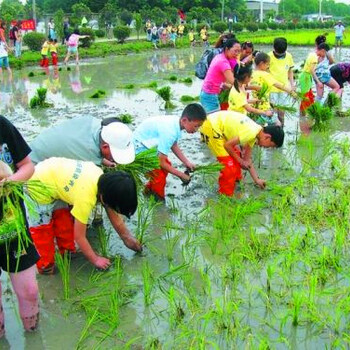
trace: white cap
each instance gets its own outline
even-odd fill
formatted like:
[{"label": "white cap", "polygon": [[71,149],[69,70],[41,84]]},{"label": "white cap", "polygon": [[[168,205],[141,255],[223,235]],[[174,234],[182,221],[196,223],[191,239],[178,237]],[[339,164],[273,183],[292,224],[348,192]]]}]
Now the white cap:
[{"label": "white cap", "polygon": [[120,122],[114,122],[102,127],[101,134],[101,139],[109,145],[112,156],[115,162],[119,164],[128,164],[133,162],[135,158],[135,152],[133,142],[132,132],[128,126]]}]

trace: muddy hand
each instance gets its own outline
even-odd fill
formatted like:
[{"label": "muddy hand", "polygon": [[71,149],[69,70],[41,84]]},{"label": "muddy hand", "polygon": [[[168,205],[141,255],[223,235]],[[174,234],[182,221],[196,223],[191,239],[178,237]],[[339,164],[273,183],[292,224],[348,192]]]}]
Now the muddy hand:
[{"label": "muddy hand", "polygon": [[109,268],[111,264],[110,260],[107,258],[103,258],[105,257],[98,256],[94,263],[95,267],[97,267],[99,269],[105,270]]},{"label": "muddy hand", "polygon": [[185,175],[180,178],[182,182],[183,187],[184,186],[186,186],[190,183],[191,179],[190,172],[189,169],[185,170],[184,174]]},{"label": "muddy hand", "polygon": [[256,183],[261,189],[265,189],[266,185],[266,181],[262,179],[258,179],[256,182]]},{"label": "muddy hand", "polygon": [[136,252],[142,252],[143,248],[139,241],[136,238],[132,237],[126,237],[124,241],[125,246],[126,246],[130,249]]}]

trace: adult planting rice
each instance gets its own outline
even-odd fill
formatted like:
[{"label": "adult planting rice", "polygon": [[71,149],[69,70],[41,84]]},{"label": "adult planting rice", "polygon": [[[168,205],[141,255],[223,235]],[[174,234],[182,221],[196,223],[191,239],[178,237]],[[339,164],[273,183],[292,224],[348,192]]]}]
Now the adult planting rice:
[{"label": "adult planting rice", "polygon": [[[266,181],[259,178],[258,174],[253,165],[251,156],[253,146],[256,144],[265,148],[282,147],[284,139],[284,131],[280,126],[272,125],[264,127],[261,126],[243,114],[231,111],[220,111],[208,115],[206,120],[200,130],[201,135],[203,140],[224,167],[220,172],[219,181],[219,193],[231,196],[234,194],[236,181],[242,180],[241,168],[248,170],[254,182],[262,189],[266,187]],[[242,152],[239,147],[242,146]]]},{"label": "adult planting rice", "polygon": [[[39,257],[30,238],[30,235],[25,220],[25,216],[21,199],[11,202],[19,205],[6,210],[6,205],[9,201],[9,194],[3,192],[8,182],[24,181],[30,178],[34,171],[34,167],[29,157],[30,149],[16,128],[5,118],[0,115],[0,158],[1,162],[0,171],[1,189],[0,196],[0,216],[0,275],[2,270],[9,272],[10,278],[19,303],[19,313],[25,330],[30,331],[34,331],[37,327],[39,318],[38,291],[38,287],[35,276],[36,272],[35,265]],[[1,301],[1,282],[0,284],[0,338],[4,335],[5,331],[4,320],[4,313]],[[9,231],[3,230],[6,225]],[[10,217],[15,216],[15,221]]]},{"label": "adult planting rice", "polygon": [[[30,229],[36,247],[40,255],[40,259],[37,264],[39,272],[43,274],[50,274],[54,272],[55,238],[61,254],[65,251],[75,252],[75,241],[87,259],[96,267],[102,269],[107,269],[111,263],[108,258],[100,256],[94,251],[86,237],[87,224],[90,215],[97,202],[102,204],[113,227],[117,232],[127,247],[135,251],[142,251],[142,246],[132,235],[127,228],[120,214],[130,217],[135,211],[137,207],[137,194],[135,181],[128,173],[121,171],[115,171],[104,174],[101,168],[90,162],[60,158],[51,158],[37,164],[32,179],[41,181],[49,193],[44,193],[30,189],[29,194],[39,216],[29,215]],[[53,220],[56,209],[60,207],[61,202],[71,205],[71,213],[74,218],[74,231],[64,230],[56,226]]]},{"label": "adult planting rice", "polygon": [[229,90],[232,86],[234,81],[233,68],[241,52],[241,47],[239,42],[235,39],[227,39],[223,46],[223,52],[215,56],[211,62],[205,77],[200,95],[200,101],[207,113],[211,113],[220,109],[219,94],[223,86]]},{"label": "adult planting rice", "polygon": [[330,73],[333,79],[338,83],[340,88],[339,91],[339,95],[341,96],[343,92],[344,85],[347,81],[348,84],[350,81],[350,63],[346,62],[340,62],[340,63],[333,65],[330,69]]}]

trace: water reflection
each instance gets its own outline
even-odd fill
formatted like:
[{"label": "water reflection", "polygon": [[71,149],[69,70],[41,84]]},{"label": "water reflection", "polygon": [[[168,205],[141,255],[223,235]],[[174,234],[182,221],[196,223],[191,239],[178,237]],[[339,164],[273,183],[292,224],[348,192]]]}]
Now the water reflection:
[{"label": "water reflection", "polygon": [[0,111],[7,115],[12,113],[15,109],[13,91],[14,90],[12,78],[8,75],[3,75],[3,78],[0,85]]}]

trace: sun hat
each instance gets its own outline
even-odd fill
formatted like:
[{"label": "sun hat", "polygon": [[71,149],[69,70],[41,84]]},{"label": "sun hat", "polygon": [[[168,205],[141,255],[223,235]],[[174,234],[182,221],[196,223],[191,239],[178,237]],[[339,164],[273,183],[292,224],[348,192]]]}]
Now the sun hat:
[{"label": "sun hat", "polygon": [[102,140],[108,144],[113,158],[116,163],[121,164],[128,164],[134,161],[135,157],[135,149],[134,151],[132,132],[127,125],[119,122],[114,122],[102,127],[101,134]]}]

